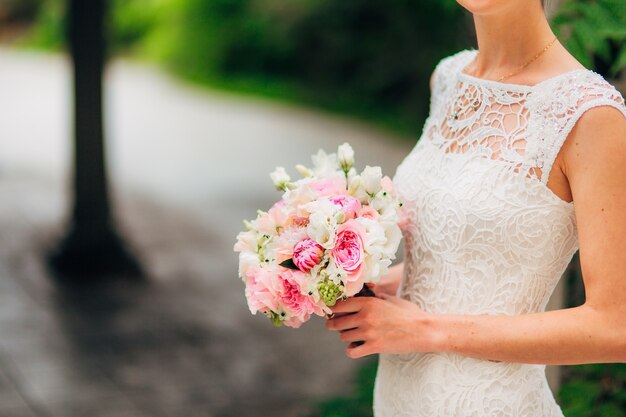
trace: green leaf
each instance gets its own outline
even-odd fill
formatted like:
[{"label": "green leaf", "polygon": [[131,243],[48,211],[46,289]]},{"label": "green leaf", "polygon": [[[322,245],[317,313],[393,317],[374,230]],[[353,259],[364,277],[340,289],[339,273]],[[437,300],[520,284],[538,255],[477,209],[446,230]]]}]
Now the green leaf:
[{"label": "green leaf", "polygon": [[283,324],[280,315],[274,312],[271,312],[270,319],[272,323],[275,327],[281,327]]},{"label": "green leaf", "polygon": [[299,269],[294,263],[292,258],[290,258],[280,263],[279,265],[285,268],[291,269],[294,270],[299,270]]}]

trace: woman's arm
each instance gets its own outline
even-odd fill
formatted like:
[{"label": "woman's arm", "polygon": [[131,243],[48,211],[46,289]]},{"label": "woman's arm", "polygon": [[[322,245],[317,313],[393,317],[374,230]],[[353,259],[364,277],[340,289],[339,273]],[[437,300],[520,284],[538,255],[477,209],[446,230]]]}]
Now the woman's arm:
[{"label": "woman's arm", "polygon": [[438,315],[432,319],[431,325],[436,335],[433,341],[433,350],[453,352],[473,357],[493,360],[513,362],[566,365],[591,363],[626,362],[626,309],[595,308],[586,304],[578,307],[532,314],[512,316],[498,315],[491,316],[485,315],[476,316],[468,315]]},{"label": "woman's arm", "polygon": [[380,299],[350,299],[338,303],[332,311],[356,313],[327,321],[328,329],[341,331],[341,339],[347,342],[365,340],[362,346],[348,347],[347,356],[358,357],[378,352],[399,353],[422,351],[447,351],[484,359],[513,362],[553,364],[574,364],[608,362],[626,362],[626,118],[613,108],[599,107],[587,111],[575,126],[561,151],[564,155],[562,168],[569,182],[575,204],[575,212],[578,230],[581,265],[586,294],[585,304],[574,308],[516,316],[502,315],[476,315],[432,314],[424,312],[415,304],[397,297],[385,296]]}]

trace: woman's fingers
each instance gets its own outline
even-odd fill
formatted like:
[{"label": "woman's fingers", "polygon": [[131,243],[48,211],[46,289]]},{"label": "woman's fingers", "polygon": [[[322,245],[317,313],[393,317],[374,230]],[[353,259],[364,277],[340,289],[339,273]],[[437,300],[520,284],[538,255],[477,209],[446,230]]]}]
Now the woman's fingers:
[{"label": "woman's fingers", "polygon": [[336,316],[326,321],[326,327],[330,330],[342,331],[353,328],[358,327],[359,319],[356,314],[345,314],[338,317]]},{"label": "woman's fingers", "polygon": [[360,329],[357,328],[353,329],[347,330],[340,332],[339,336],[342,341],[347,343],[351,343],[359,341],[363,341],[365,337],[364,332]]},{"label": "woman's fingers", "polygon": [[375,351],[371,345],[371,343],[366,342],[362,344],[350,344],[346,349],[346,355],[351,358],[357,358],[365,356],[371,354],[375,353]]},{"label": "woman's fingers", "polygon": [[361,310],[364,303],[367,302],[367,297],[353,297],[345,300],[341,300],[336,303],[331,309],[334,314],[339,313],[353,313],[357,312]]}]

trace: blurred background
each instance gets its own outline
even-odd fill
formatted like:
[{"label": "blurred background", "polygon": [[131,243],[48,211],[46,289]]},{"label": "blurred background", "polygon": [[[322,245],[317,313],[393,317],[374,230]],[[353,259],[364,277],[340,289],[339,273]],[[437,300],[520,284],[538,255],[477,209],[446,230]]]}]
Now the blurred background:
[{"label": "blurred background", "polygon": [[[0,417],[99,416],[269,416],[371,416],[371,395],[376,359],[349,360],[339,339],[324,329],[323,320],[313,320],[297,331],[273,327],[264,316],[250,316],[237,273],[237,258],[232,248],[243,219],[254,218],[257,208],[267,209],[278,197],[267,174],[280,164],[292,169],[321,147],[330,152],[347,140],[355,148],[358,167],[376,163],[390,177],[420,135],[429,102],[428,78],[439,59],[465,48],[476,47],[471,17],[453,0],[392,1],[352,0],[0,0]],[[626,5],[623,0],[554,0],[547,11],[559,39],[586,66],[603,75],[624,93],[626,84]],[[603,364],[548,368],[550,383],[567,416],[626,416],[626,366]],[[576,257],[550,303],[550,308],[579,305],[584,296]]]}]

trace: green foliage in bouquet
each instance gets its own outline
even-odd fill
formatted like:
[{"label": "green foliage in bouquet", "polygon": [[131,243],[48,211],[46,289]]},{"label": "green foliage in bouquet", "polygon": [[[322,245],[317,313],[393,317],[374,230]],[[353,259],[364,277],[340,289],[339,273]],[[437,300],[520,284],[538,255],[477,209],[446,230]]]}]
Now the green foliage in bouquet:
[{"label": "green foliage in bouquet", "polygon": [[563,367],[563,376],[565,380],[558,393],[559,402],[566,417],[626,417],[626,364],[589,364]]},{"label": "green foliage in bouquet", "polygon": [[343,288],[330,279],[329,279],[327,275],[324,279],[318,283],[317,287],[321,297],[326,305],[331,307],[335,305],[338,298],[343,292]]},{"label": "green foliage in bouquet", "polygon": [[570,52],[585,66],[596,71],[606,77],[617,77],[626,67],[626,6],[623,0],[565,0],[552,18],[552,25],[559,38]]}]

